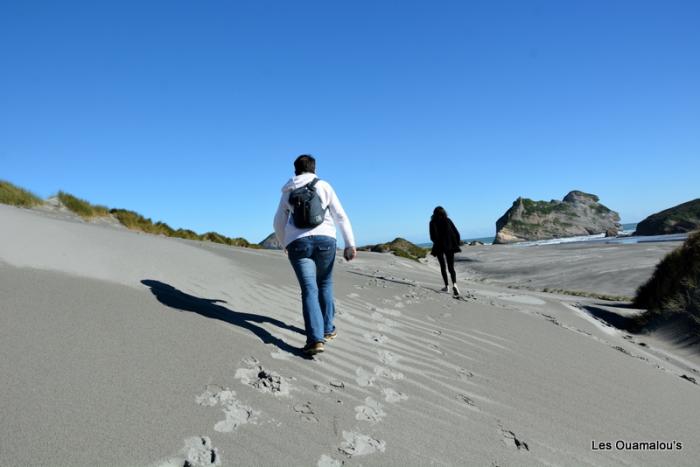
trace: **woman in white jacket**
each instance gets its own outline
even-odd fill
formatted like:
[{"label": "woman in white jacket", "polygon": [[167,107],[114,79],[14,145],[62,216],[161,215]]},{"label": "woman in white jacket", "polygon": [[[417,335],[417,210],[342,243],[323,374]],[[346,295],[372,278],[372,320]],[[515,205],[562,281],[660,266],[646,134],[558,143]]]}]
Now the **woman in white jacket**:
[{"label": "woman in white jacket", "polygon": [[345,243],[344,258],[349,261],[355,258],[356,250],[351,224],[335,192],[329,183],[320,180],[313,186],[324,210],[322,223],[314,227],[298,227],[294,222],[292,214],[294,209],[289,200],[290,193],[311,183],[317,178],[315,174],[315,159],[309,155],[301,155],[294,161],[295,176],[282,187],[282,194],[278,208],[274,218],[274,226],[276,237],[287,253],[300,285],[301,289],[303,314],[307,339],[306,345],[302,350],[305,354],[312,355],[324,351],[324,343],[336,337],[337,333],[334,323],[334,306],[332,273],[336,250],[336,225],[340,228]]}]

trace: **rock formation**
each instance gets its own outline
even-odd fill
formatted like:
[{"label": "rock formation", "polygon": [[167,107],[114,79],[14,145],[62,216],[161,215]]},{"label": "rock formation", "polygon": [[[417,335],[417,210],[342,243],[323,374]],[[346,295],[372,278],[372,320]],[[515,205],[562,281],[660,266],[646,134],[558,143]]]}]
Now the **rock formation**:
[{"label": "rock formation", "polygon": [[638,224],[634,235],[660,235],[678,233],[685,233],[700,229],[700,198],[699,198],[653,214]]},{"label": "rock formation", "polygon": [[590,235],[618,231],[620,227],[620,218],[618,214],[600,203],[598,196],[578,191],[572,191],[566,195],[562,201],[534,201],[530,199],[520,197],[514,201],[512,206],[496,223],[497,232],[494,244],[505,244],[517,242]]},{"label": "rock formation", "polygon": [[276,249],[281,250],[282,246],[277,239],[274,231],[258,244],[264,249]]}]

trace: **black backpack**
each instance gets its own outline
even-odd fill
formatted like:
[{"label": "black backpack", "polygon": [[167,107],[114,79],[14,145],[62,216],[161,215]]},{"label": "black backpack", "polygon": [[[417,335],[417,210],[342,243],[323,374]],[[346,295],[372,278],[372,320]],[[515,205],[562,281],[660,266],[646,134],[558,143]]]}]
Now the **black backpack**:
[{"label": "black backpack", "polygon": [[321,199],[316,191],[315,186],[319,179],[315,178],[311,182],[304,186],[296,189],[291,192],[289,196],[289,202],[292,207],[292,218],[295,226],[299,228],[312,228],[318,226],[323,222],[326,210],[322,206]]}]

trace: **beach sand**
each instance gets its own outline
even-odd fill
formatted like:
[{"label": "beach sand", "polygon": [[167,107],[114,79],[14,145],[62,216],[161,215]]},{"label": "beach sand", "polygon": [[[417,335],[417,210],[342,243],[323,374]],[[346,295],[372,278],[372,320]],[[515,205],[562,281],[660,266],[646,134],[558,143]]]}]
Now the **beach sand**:
[{"label": "beach sand", "polygon": [[633,297],[637,288],[649,279],[657,263],[668,253],[681,245],[682,241],[663,242],[635,243],[625,244],[619,243],[585,242],[532,246],[510,245],[464,246],[456,258],[456,267],[463,276],[475,280],[484,280],[489,283],[540,291],[545,288],[605,295]]},{"label": "beach sand", "polygon": [[[463,300],[439,292],[441,281],[435,260],[420,263],[385,254],[361,253],[353,263],[337,259],[335,275],[338,336],[313,360],[301,358],[297,350],[305,342],[298,284],[283,252],[246,249],[146,235],[104,225],[86,223],[70,216],[0,206],[0,453],[5,465],[122,465],[127,466],[240,465],[607,465],[697,465],[700,410],[699,361],[692,351],[677,352],[654,336],[633,336],[606,325],[582,311],[580,306],[595,300],[510,289],[487,274],[460,270]],[[596,279],[574,279],[576,264],[570,281],[560,287],[626,295],[638,278],[626,275],[626,266],[612,275],[621,286],[597,290]],[[616,449],[617,441],[672,443],[669,450]],[[631,255],[625,260],[650,274],[653,260]],[[552,259],[565,272],[570,251],[558,248]],[[580,252],[585,258],[600,251],[593,248]],[[611,443],[611,449],[600,449],[599,443]]]}]

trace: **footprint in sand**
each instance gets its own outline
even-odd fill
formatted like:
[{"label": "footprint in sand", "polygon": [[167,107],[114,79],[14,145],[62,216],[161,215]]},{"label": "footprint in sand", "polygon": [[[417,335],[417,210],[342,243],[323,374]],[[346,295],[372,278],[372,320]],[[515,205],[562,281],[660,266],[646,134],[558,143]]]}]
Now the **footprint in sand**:
[{"label": "footprint in sand", "polygon": [[697,385],[698,384],[697,380],[693,377],[684,374],[679,377],[692,383]]},{"label": "footprint in sand", "polygon": [[340,467],[344,465],[344,461],[335,459],[329,456],[324,454],[325,455],[322,455],[317,464],[317,467]]},{"label": "footprint in sand", "polygon": [[337,390],[343,390],[345,387],[345,382],[338,380],[334,379],[329,381],[328,385],[322,384],[314,384],[314,388],[317,392],[327,394],[333,392]]},{"label": "footprint in sand", "polygon": [[373,343],[380,344],[380,345],[385,343],[388,341],[388,337],[386,335],[377,333],[365,333],[363,337],[368,341]]},{"label": "footprint in sand", "polygon": [[294,411],[300,414],[302,420],[308,422],[314,423],[318,423],[319,419],[314,415],[314,411],[311,407],[311,402],[307,402],[303,404],[298,404],[293,407]]},{"label": "footprint in sand", "polygon": [[386,443],[382,440],[378,440],[369,436],[360,433],[343,431],[342,433],[344,440],[339,446],[338,450],[349,457],[368,455],[377,452],[384,452],[386,448]]},{"label": "footprint in sand", "polygon": [[329,386],[321,384],[315,384],[313,389],[317,392],[324,394],[328,394],[332,392],[332,390]]},{"label": "footprint in sand", "polygon": [[380,403],[368,396],[365,400],[365,405],[355,407],[356,416],[355,419],[363,421],[368,421],[374,424],[380,422],[386,415]]},{"label": "footprint in sand", "polygon": [[381,363],[391,365],[397,364],[400,359],[398,355],[390,351],[386,350],[380,350],[378,353]]},{"label": "footprint in sand", "polygon": [[644,361],[649,361],[646,357],[633,354],[624,348],[620,346],[612,346],[612,348],[628,356],[632,357],[637,358]]},{"label": "footprint in sand", "polygon": [[458,378],[462,380],[466,380],[470,378],[474,377],[474,373],[464,368],[460,368],[458,371]]},{"label": "footprint in sand", "polygon": [[237,399],[235,391],[215,385],[209,385],[202,394],[195,398],[195,402],[200,405],[207,407],[221,406],[226,418],[218,422],[214,425],[214,430],[220,432],[231,432],[241,425],[249,423],[256,423],[259,412],[255,411],[250,407],[243,404]]},{"label": "footprint in sand", "polygon": [[359,386],[364,387],[372,386],[376,378],[374,374],[370,373],[362,367],[358,367],[356,370],[356,376],[355,380]]},{"label": "footprint in sand", "polygon": [[512,431],[504,429],[503,427],[500,428],[504,443],[509,446],[515,448],[519,450],[529,451],[529,447],[527,443],[516,436]]},{"label": "footprint in sand", "polygon": [[397,403],[402,401],[408,399],[408,396],[403,393],[397,391],[392,388],[383,388],[382,391],[386,401],[390,403]]},{"label": "footprint in sand", "polygon": [[345,388],[345,385],[343,381],[333,379],[335,380],[329,380],[329,384],[332,388],[341,390]]},{"label": "footprint in sand", "polygon": [[393,380],[401,380],[405,378],[403,373],[379,366],[375,366],[374,369],[375,375],[378,377],[385,378]]},{"label": "footprint in sand", "polygon": [[461,402],[471,407],[476,407],[476,405],[474,401],[468,396],[464,394],[461,393],[456,395],[456,399],[460,402]]},{"label": "footprint in sand", "polygon": [[185,440],[185,446],[182,450],[182,455],[168,460],[158,465],[158,467],[197,467],[220,466],[222,462],[217,448],[212,447],[210,438],[204,437],[193,437]]},{"label": "footprint in sand", "polygon": [[249,385],[264,393],[270,393],[276,396],[288,396],[292,387],[288,382],[293,379],[282,377],[279,373],[265,369],[261,365],[254,363],[258,361],[252,357],[243,360],[244,363],[248,363],[253,368],[241,368],[237,369],[234,377],[241,380],[242,383]]}]

